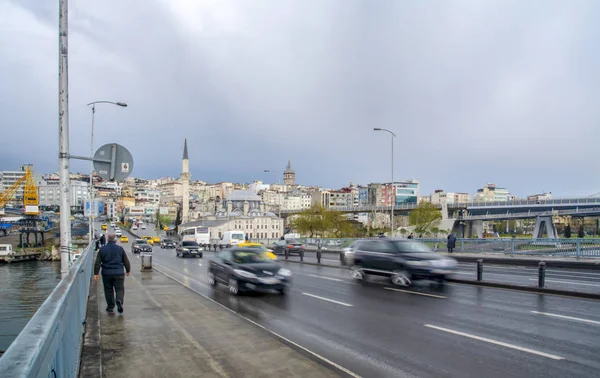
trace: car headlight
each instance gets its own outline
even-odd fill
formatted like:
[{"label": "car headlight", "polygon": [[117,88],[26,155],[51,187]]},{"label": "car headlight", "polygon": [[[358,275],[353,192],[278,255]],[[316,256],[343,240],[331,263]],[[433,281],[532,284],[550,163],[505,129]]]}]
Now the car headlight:
[{"label": "car headlight", "polygon": [[189,251],[189,249],[187,248],[183,248],[183,251]]},{"label": "car headlight", "polygon": [[427,266],[429,265],[429,261],[424,261],[415,260],[411,261],[407,261],[406,264],[410,266],[416,267],[420,267]]},{"label": "car headlight", "polygon": [[238,269],[234,269],[233,272],[237,275],[246,278],[250,278],[250,279],[258,277],[254,274],[243,270]]},{"label": "car headlight", "polygon": [[281,268],[276,274],[280,276],[286,277],[290,277],[292,274],[290,270]]}]

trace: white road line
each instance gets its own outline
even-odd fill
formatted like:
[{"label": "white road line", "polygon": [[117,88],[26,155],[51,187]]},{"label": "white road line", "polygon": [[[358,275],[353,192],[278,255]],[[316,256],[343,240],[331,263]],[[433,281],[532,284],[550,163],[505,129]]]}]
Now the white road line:
[{"label": "white road line", "polygon": [[456,271],[451,274],[456,274],[469,275],[476,276],[476,272],[468,272]]},{"label": "white road line", "polygon": [[448,297],[431,294],[418,292],[406,290],[398,289],[396,288],[384,287],[385,290],[388,290],[401,292],[418,295],[431,297],[443,299],[448,299],[446,298]]},{"label": "white road line", "polygon": [[285,337],[256,322],[241,314],[224,305],[204,294],[196,290],[174,277],[156,268],[156,270],[173,280],[193,291],[204,298],[218,305],[228,311],[236,315],[262,329],[270,333],[281,340],[294,346],[308,353],[326,363],[334,367],[348,375],[354,378],[361,378],[361,376],[321,355],[316,353]]},{"label": "white road line", "polygon": [[320,278],[328,280],[340,282],[344,282],[344,280],[336,278],[329,277],[316,275],[312,274],[307,274],[307,276],[316,277],[316,278]]},{"label": "white road line", "polygon": [[[562,283],[575,285],[592,286],[596,287],[600,287],[600,284],[591,284],[575,282],[571,281],[569,281],[555,280],[547,279],[544,281],[549,282]],[[531,278],[530,281],[538,281],[538,279],[536,278]]]},{"label": "white road line", "polygon": [[531,313],[543,315],[565,319],[572,320],[594,324],[600,325],[600,321],[597,321],[579,318],[562,315],[535,311],[530,311]]},{"label": "white road line", "polygon": [[470,334],[441,327],[429,324],[424,324],[424,326],[430,328],[458,335],[477,340],[482,341],[501,346],[537,355],[556,360],[563,360],[564,358],[556,355],[550,354],[527,348],[494,340]]},{"label": "white road line", "polygon": [[341,305],[348,307],[353,307],[353,305],[342,302],[319,296],[308,293],[302,292],[302,294],[307,296],[319,299],[333,303]]}]

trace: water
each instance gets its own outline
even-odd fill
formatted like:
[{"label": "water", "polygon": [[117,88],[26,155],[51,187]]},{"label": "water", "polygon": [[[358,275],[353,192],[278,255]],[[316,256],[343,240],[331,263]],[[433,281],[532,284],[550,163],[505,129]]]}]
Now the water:
[{"label": "water", "polygon": [[26,262],[15,262],[8,264],[0,264],[0,355],[7,349],[44,301],[61,280],[60,261],[28,261]]}]

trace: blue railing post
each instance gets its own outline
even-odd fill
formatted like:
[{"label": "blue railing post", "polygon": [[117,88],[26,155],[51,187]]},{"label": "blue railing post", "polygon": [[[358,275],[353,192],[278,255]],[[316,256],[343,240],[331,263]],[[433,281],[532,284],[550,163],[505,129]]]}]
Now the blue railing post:
[{"label": "blue railing post", "polygon": [[513,237],[511,240],[511,256],[514,255],[515,249],[515,240]]},{"label": "blue railing post", "polygon": [[577,239],[576,244],[576,258],[579,259],[581,254],[581,250],[580,241],[581,243],[580,239]]}]

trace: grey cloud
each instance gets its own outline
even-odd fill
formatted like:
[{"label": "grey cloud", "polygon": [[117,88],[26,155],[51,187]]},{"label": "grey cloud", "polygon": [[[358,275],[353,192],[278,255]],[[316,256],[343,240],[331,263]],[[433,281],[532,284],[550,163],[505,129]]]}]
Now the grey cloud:
[{"label": "grey cloud", "polygon": [[[600,29],[593,18],[600,10],[596,2],[501,1],[405,2],[369,1],[233,1],[229,2],[161,1],[138,3],[113,1],[72,1],[70,46],[71,144],[73,152],[84,153],[89,149],[90,112],[84,104],[101,98],[129,102],[129,108],[98,108],[96,145],[116,141],[127,146],[136,158],[135,176],[152,177],[179,174],[183,137],[189,137],[192,177],[209,181],[274,179],[262,172],[265,168],[283,170],[290,156],[300,182],[335,187],[348,184],[390,180],[390,136],[372,131],[375,126],[396,131],[395,178],[419,178],[424,193],[437,188],[473,192],[487,182],[494,182],[520,195],[548,189],[559,195],[580,195],[597,193],[600,181],[596,176],[598,106],[600,49],[596,43]],[[0,44],[15,54],[0,55],[0,104],[6,140],[24,140],[26,133],[36,147],[24,157],[22,143],[9,144],[0,154],[4,170],[29,160],[46,172],[55,170],[57,145],[56,5],[9,1],[12,17],[30,14],[22,20],[33,33],[15,33],[16,21],[1,27]],[[88,170],[86,163],[73,162],[73,170]]]}]

